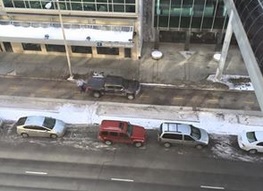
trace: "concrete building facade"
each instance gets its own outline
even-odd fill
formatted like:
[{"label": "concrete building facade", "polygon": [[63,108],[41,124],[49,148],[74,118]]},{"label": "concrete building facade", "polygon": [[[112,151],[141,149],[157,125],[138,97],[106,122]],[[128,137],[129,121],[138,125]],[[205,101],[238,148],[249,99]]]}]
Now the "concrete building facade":
[{"label": "concrete building facade", "polygon": [[[68,47],[69,56],[75,56],[101,58],[118,58],[137,59],[141,57],[141,53],[143,41],[142,28],[143,4],[143,0],[53,0],[49,1],[43,0],[0,0],[0,51],[22,53],[47,54],[65,54],[65,47]],[[64,39],[62,33],[64,29],[65,37]]]}]

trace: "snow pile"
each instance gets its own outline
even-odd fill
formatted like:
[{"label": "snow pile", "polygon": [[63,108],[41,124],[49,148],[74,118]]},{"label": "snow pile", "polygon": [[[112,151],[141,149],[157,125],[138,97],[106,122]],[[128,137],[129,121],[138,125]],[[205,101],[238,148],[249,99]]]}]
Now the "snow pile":
[{"label": "snow pile", "polygon": [[[65,31],[65,35],[67,40],[86,41],[91,41],[96,42],[100,41],[107,42],[130,42],[130,41],[133,37],[133,31],[122,31],[104,30],[100,29],[82,28],[65,28],[64,31]],[[10,25],[0,25],[0,37],[26,38],[43,39],[63,40],[63,37],[61,28],[49,27],[45,28],[41,27],[26,27]]]},{"label": "snow pile", "polygon": [[254,89],[249,77],[248,76],[234,75],[223,75],[221,79],[219,81],[215,80],[215,75],[208,75],[210,76],[206,79],[214,82],[215,81],[226,85],[230,88],[228,89],[235,90],[250,91],[254,91]]}]

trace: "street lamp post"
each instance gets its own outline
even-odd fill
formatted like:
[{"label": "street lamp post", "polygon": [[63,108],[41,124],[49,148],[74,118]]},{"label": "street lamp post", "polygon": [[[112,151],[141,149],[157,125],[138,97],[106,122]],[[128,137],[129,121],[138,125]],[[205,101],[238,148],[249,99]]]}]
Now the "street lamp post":
[{"label": "street lamp post", "polygon": [[[59,0],[53,0],[56,2],[59,18],[60,23],[62,31],[63,39],[64,44],[66,53],[67,60],[69,71],[69,75],[70,75],[68,79],[69,80],[73,80],[73,75],[72,71],[71,62],[69,55],[69,51],[66,39],[66,37],[63,23],[61,11],[59,3]],[[52,6],[52,1],[51,1],[45,5],[45,7],[46,9],[50,9]]]}]

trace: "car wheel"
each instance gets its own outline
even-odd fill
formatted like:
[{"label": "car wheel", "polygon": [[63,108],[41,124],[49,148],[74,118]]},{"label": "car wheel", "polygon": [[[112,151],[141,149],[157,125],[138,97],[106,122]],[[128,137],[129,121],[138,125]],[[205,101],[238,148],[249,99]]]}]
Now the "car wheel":
[{"label": "car wheel", "polygon": [[112,141],[106,140],[104,143],[107,145],[112,145]]},{"label": "car wheel", "polygon": [[127,97],[129,100],[132,100],[136,97],[132,94],[128,94]]},{"label": "car wheel", "polygon": [[143,145],[141,142],[136,142],[135,145],[135,147],[139,148],[140,147]]},{"label": "car wheel", "polygon": [[201,144],[194,146],[198,149],[202,149],[203,147],[203,145],[199,145]]},{"label": "car wheel", "polygon": [[170,148],[171,147],[171,143],[167,142],[165,143],[164,144],[165,149],[166,148]]},{"label": "car wheel", "polygon": [[256,154],[257,152],[257,150],[256,149],[252,149],[248,151],[250,155],[251,154]]},{"label": "car wheel", "polygon": [[30,136],[26,133],[21,133],[21,136],[24,138],[28,138]]},{"label": "car wheel", "polygon": [[101,97],[101,93],[99,92],[93,92],[93,97],[97,98]]},{"label": "car wheel", "polygon": [[58,138],[58,135],[54,134],[51,134],[50,137],[54,139]]}]

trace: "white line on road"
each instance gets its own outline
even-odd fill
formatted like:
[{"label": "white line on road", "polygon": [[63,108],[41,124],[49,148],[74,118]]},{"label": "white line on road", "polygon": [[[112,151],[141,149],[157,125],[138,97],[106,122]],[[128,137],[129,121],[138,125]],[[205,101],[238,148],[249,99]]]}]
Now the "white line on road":
[{"label": "white line on road", "polygon": [[33,174],[42,175],[46,175],[47,173],[48,172],[43,172],[29,171],[25,171],[26,174]]},{"label": "white line on road", "polygon": [[134,180],[130,179],[125,179],[115,178],[111,178],[112,181],[117,181],[130,182],[134,182]]},{"label": "white line on road", "polygon": [[208,186],[201,185],[200,187],[203,188],[211,189],[224,190],[224,187],[220,187]]}]

